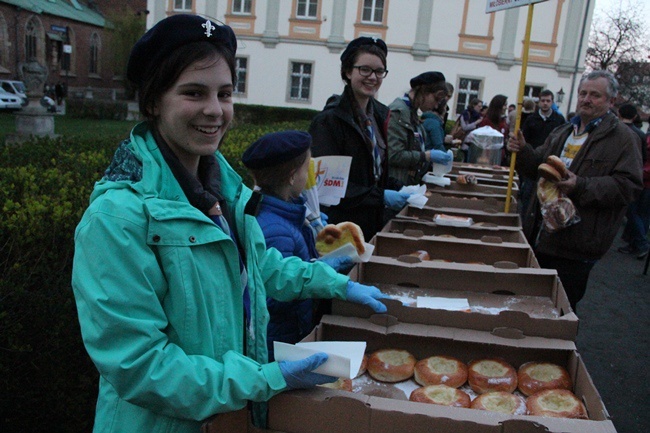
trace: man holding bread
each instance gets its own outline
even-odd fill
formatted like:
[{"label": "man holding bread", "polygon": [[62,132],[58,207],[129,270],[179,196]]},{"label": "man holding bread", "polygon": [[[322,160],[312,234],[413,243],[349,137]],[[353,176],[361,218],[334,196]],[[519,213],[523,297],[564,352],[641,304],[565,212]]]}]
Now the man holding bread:
[{"label": "man holding bread", "polygon": [[[609,110],[618,92],[618,82],[609,71],[598,70],[583,76],[578,89],[578,103],[576,116],[569,123],[554,130],[542,145],[534,149],[526,140],[521,130],[510,137],[507,147],[511,152],[518,152],[516,169],[525,176],[538,178],[538,174],[544,173],[545,182],[552,182],[562,194],[572,202],[579,221],[555,230],[547,230],[547,224],[542,224],[539,198],[532,200],[523,222],[525,234],[533,246],[541,267],[556,269],[574,310],[585,292],[589,274],[595,264],[609,249],[621,223],[627,205],[635,199],[642,187],[640,148],[636,136]],[[553,167],[554,160],[548,156],[557,156],[567,167]],[[552,168],[559,172],[560,178],[548,175]]]}]

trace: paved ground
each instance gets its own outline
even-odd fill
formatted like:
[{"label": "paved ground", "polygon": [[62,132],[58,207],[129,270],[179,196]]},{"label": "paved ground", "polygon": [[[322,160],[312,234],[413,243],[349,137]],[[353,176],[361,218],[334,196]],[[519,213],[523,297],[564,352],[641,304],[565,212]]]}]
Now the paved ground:
[{"label": "paved ground", "polygon": [[614,423],[618,433],[637,433],[650,431],[650,375],[649,371],[650,351],[649,339],[650,319],[650,270],[645,277],[642,273],[645,261],[617,252],[617,248],[624,245],[619,235],[608,252],[597,264],[592,271],[586,295],[578,305],[577,312],[580,319],[577,347]]}]

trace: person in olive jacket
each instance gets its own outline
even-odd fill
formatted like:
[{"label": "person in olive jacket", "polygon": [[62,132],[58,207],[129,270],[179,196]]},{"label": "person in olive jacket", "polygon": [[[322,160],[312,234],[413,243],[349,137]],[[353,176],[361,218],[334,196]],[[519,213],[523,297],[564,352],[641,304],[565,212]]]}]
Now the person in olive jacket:
[{"label": "person in olive jacket", "polygon": [[321,206],[321,210],[329,217],[328,222],[334,224],[349,220],[360,226],[366,239],[370,239],[404,206],[409,195],[397,191],[403,185],[391,177],[388,167],[387,138],[388,108],[374,98],[388,72],[386,68],[387,47],[382,39],[367,37],[360,37],[350,42],[342,54],[340,73],[345,86],[342,94],[330,96],[324,108],[312,121],[309,130],[313,140],[312,153],[314,157],[337,155],[352,157],[346,193],[337,206]]},{"label": "person in olive jacket", "polygon": [[[72,282],[84,344],[100,375],[94,432],[197,433],[204,420],[217,414],[215,422],[232,418],[225,414],[246,409],[252,402],[255,424],[265,426],[265,401],[286,389],[305,388],[337,380],[312,371],[328,359],[323,352],[295,361],[267,362],[266,333],[269,317],[266,305],[267,296],[283,301],[316,297],[345,299],[370,305],[376,311],[386,311],[378,289],[349,281],[325,263],[307,263],[297,257],[283,258],[275,248],[267,249],[254,212],[260,196],[246,187],[218,149],[233,117],[236,39],[232,29],[198,16],[177,14],[158,22],[134,45],[129,61],[126,76],[138,86],[141,112],[147,120],[135,126],[128,139],[121,143],[103,179],[95,185],[90,204],[76,229]],[[243,425],[226,431],[246,431],[248,416],[244,412]]]},{"label": "person in olive jacket", "polygon": [[524,222],[524,230],[542,267],[556,269],[574,310],[585,292],[590,271],[598,260],[608,251],[619,229],[627,205],[634,201],[642,187],[641,154],[637,136],[609,110],[618,92],[618,82],[610,72],[599,70],[583,76],[579,84],[577,115],[568,123],[553,130],[543,145],[534,149],[527,143],[521,130],[508,141],[508,150],[519,153],[516,159],[516,168],[526,176],[537,178],[537,167],[551,155],[559,156],[568,168],[567,178],[557,183],[558,188],[574,203],[580,221],[553,233],[546,231],[540,223],[542,218],[537,197],[531,200]]}]

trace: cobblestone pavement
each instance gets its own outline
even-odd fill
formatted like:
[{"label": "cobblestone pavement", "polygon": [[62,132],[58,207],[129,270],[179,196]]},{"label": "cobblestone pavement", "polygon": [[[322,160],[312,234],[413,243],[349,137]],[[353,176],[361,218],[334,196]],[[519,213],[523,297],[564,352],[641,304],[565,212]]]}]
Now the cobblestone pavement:
[{"label": "cobblestone pavement", "polygon": [[638,260],[635,256],[619,253],[616,248],[625,245],[619,234],[608,253],[598,262],[592,271],[586,295],[578,305],[577,312],[580,320],[577,347],[614,423],[618,433],[637,433],[650,431],[650,375],[649,371],[650,349],[649,339],[650,329],[650,271],[644,277],[643,270],[645,260]]}]

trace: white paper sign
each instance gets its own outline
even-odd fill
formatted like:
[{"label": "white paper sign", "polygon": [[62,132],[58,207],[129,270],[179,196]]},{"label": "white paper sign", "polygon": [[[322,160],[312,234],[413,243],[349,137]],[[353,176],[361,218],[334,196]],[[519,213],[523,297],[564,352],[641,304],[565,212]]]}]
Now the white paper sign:
[{"label": "white paper sign", "polygon": [[346,156],[322,156],[324,157],[313,158],[315,163],[315,171],[319,200],[321,204],[330,206],[338,204],[341,198],[345,196],[352,157]]},{"label": "white paper sign", "polygon": [[486,9],[486,13],[489,13],[501,10],[518,7],[525,6],[532,4],[543,2],[549,0],[487,0]]},{"label": "white paper sign", "polygon": [[334,342],[330,341],[297,343],[295,345],[274,341],[274,355],[276,361],[295,361],[300,360],[319,352],[324,352],[328,354],[328,360],[314,371],[318,373],[341,378],[352,379],[358,374],[366,347],[366,342]]}]

